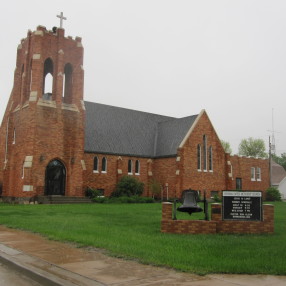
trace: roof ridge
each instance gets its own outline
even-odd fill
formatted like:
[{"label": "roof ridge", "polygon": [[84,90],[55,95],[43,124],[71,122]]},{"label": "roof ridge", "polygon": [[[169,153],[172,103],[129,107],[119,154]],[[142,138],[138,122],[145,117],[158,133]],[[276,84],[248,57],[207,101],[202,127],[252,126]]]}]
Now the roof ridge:
[{"label": "roof ridge", "polygon": [[180,119],[180,118],[173,117],[166,115],[159,114],[145,111],[139,110],[123,107],[112,105],[101,103],[93,102],[84,100],[86,101],[83,102],[88,103],[94,104],[96,105],[100,105],[108,107],[110,107],[118,109],[127,110],[129,111],[142,113],[152,115],[168,118],[169,120]]}]

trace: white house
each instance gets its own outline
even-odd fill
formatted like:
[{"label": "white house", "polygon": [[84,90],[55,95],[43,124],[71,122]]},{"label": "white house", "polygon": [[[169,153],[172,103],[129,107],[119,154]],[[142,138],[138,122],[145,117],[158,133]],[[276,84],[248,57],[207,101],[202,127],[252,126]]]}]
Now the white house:
[{"label": "white house", "polygon": [[286,177],[284,177],[284,178],[280,183],[278,187],[279,190],[282,196],[282,199],[285,200],[286,200]]}]

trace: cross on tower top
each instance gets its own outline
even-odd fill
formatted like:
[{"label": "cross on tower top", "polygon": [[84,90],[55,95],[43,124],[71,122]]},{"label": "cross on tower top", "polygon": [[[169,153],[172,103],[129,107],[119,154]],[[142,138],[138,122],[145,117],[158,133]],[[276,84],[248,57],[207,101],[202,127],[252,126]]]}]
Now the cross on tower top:
[{"label": "cross on tower top", "polygon": [[63,28],[63,20],[67,20],[67,18],[63,16],[63,12],[61,12],[61,14],[56,16],[59,18],[60,18],[60,28]]}]

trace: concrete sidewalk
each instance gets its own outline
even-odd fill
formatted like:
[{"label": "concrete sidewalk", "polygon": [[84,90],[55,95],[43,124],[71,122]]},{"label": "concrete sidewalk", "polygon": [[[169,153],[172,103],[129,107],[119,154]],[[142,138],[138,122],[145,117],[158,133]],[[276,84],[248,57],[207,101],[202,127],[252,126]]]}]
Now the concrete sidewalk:
[{"label": "concrete sidewalk", "polygon": [[0,225],[0,262],[8,265],[16,270],[21,272],[43,285],[80,285],[84,286],[103,285],[121,286],[126,285],[144,285],[149,286],[157,285],[208,286],[229,286],[233,285],[250,286],[254,285],[265,286],[275,285],[276,286],[286,286],[286,276],[252,275],[223,275],[217,274],[213,275],[201,276],[183,273],[168,269],[140,264],[133,261],[128,261],[107,256],[100,250],[92,248],[77,248],[72,245],[48,240],[38,235],[27,232],[10,229]]}]

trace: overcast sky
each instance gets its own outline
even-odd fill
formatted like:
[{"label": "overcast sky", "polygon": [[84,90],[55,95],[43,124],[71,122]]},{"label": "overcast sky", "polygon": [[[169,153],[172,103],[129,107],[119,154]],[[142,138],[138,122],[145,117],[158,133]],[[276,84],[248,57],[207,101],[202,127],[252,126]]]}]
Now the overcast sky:
[{"label": "overcast sky", "polygon": [[85,100],[170,116],[183,117],[199,113],[202,109],[206,110],[220,138],[230,143],[233,153],[237,153],[239,143],[242,139],[250,137],[263,139],[268,150],[268,138],[271,134],[273,113],[277,155],[286,150],[286,0],[268,0],[112,0],[83,0],[79,1],[67,0],[48,1],[20,0],[9,0],[2,3],[0,20],[1,32],[0,95],[0,116],[1,120],[12,89],[17,47],[21,39],[25,38],[29,29],[34,31],[39,24],[50,29],[54,26],[59,26],[59,20],[56,16],[62,11],[67,18],[64,24],[66,36],[81,36],[84,47],[85,90],[84,94]]}]

